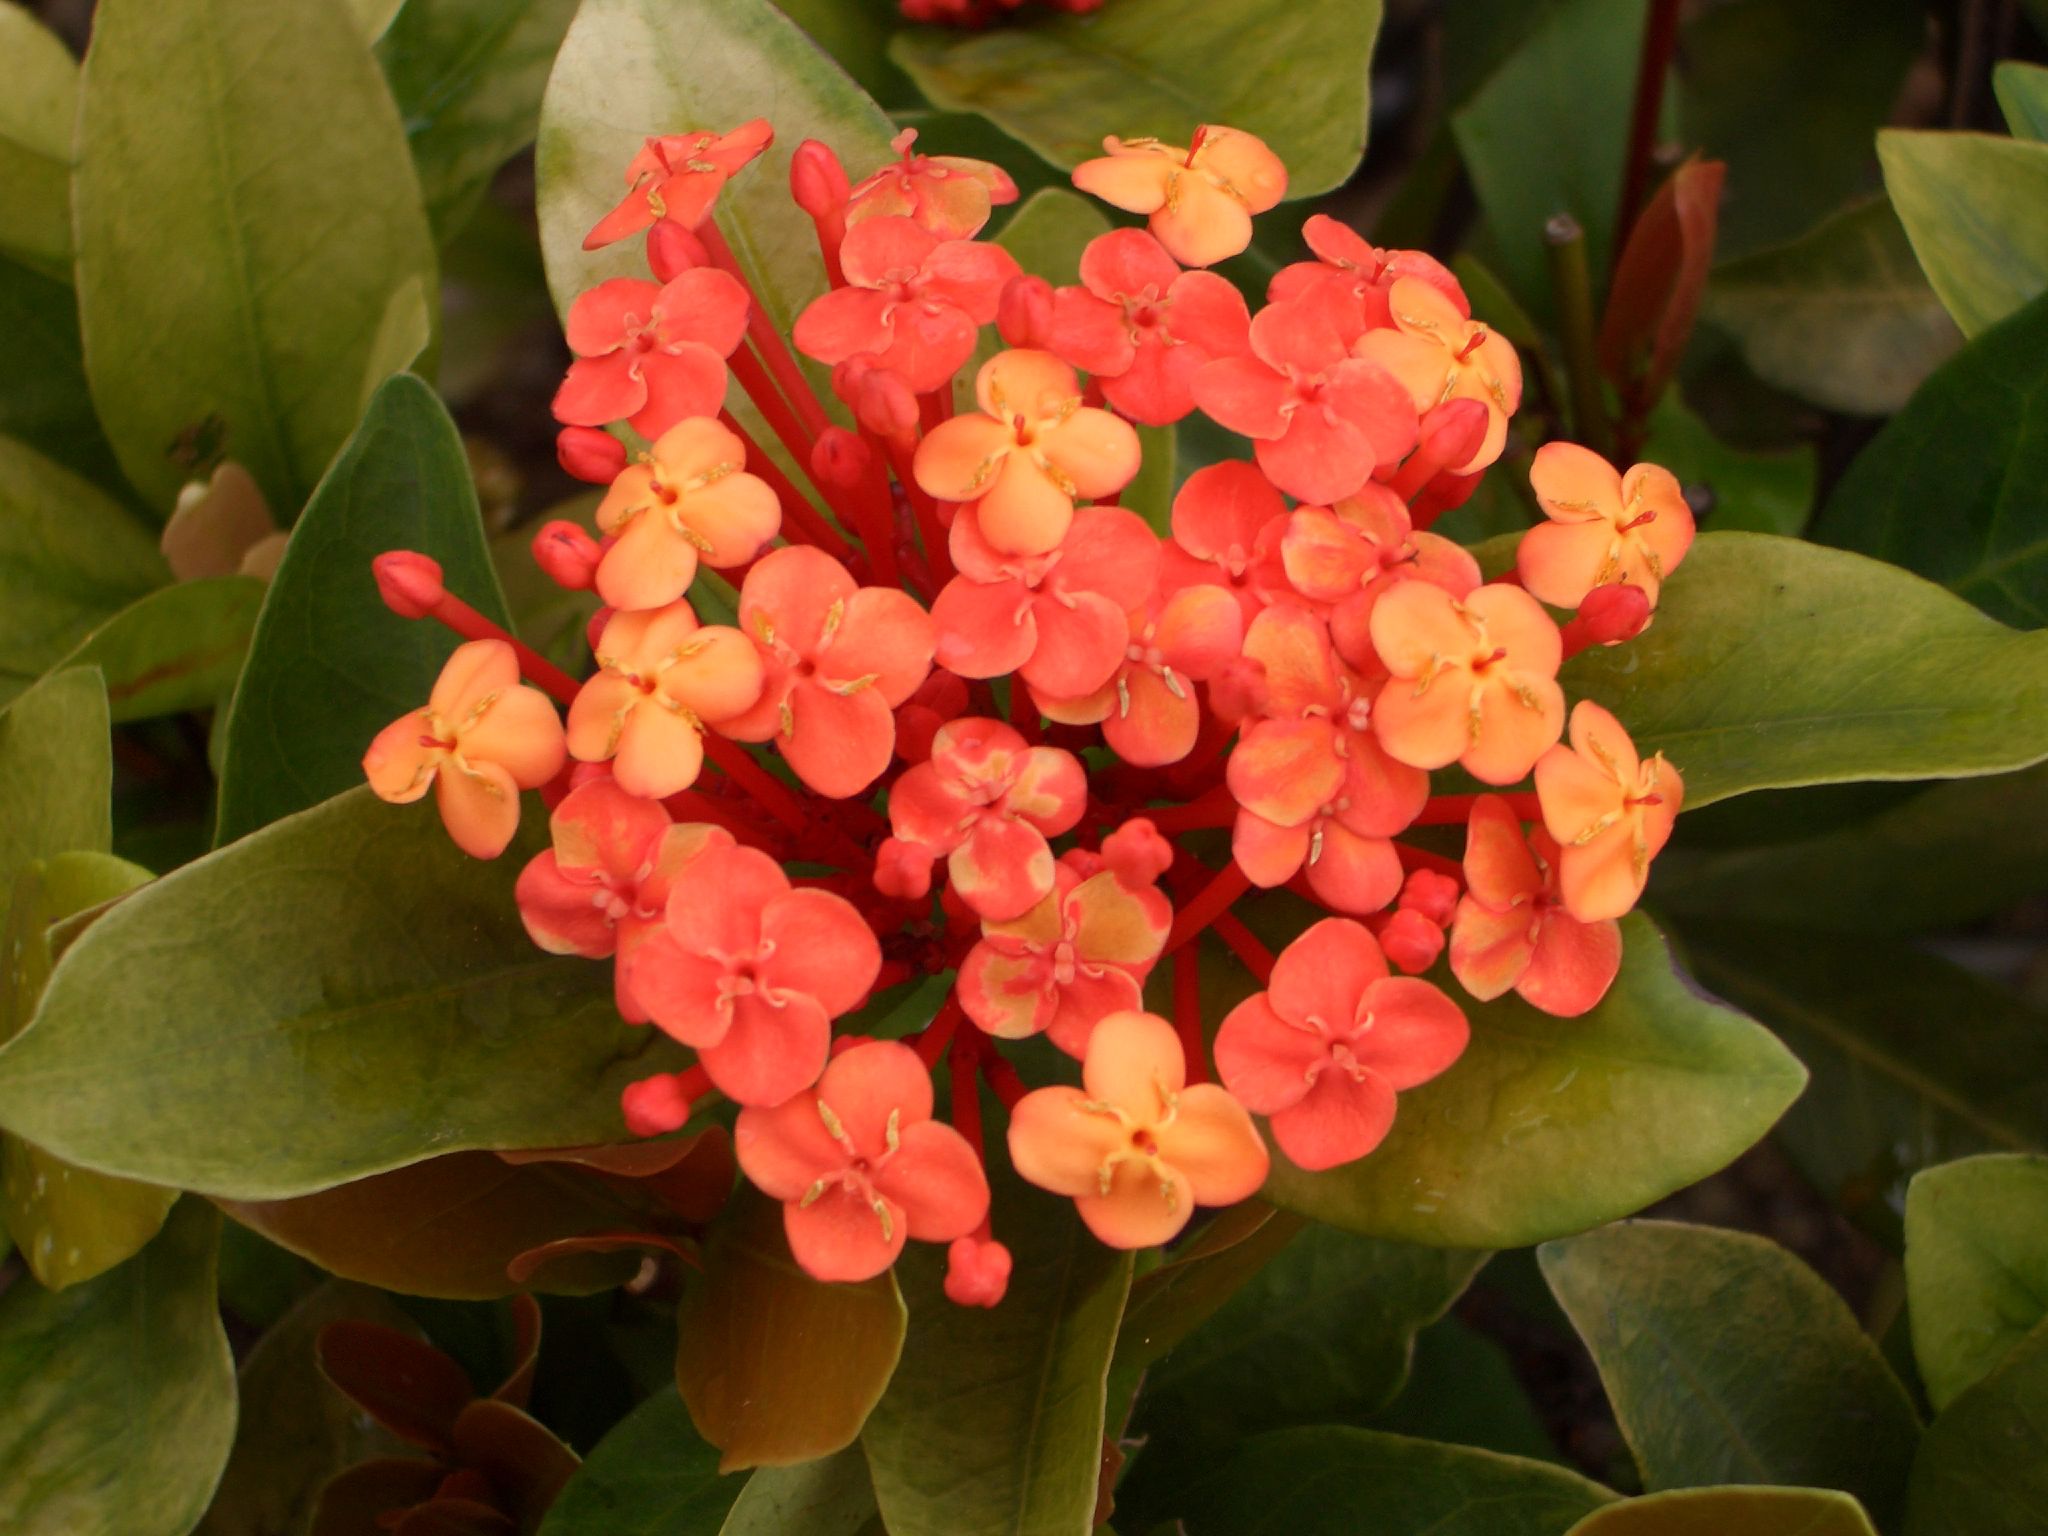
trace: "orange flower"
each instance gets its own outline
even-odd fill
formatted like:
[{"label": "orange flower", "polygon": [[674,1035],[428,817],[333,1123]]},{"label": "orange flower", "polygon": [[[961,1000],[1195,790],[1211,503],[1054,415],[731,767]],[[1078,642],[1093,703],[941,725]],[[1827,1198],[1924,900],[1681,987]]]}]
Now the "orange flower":
[{"label": "orange flower", "polygon": [[1048,352],[1022,349],[999,353],[981,367],[975,384],[979,414],[958,415],[940,424],[920,442],[912,465],[916,482],[928,495],[954,502],[978,501],[979,531],[1001,553],[1026,556],[1048,553],[1062,542],[1072,521],[1076,500],[1112,495],[1131,481],[1140,464],[1140,449],[1134,428],[1110,412],[1082,405],[1080,385],[1073,369]]},{"label": "orange flower", "polygon": [[1212,1084],[1187,1086],[1184,1053],[1172,1025],[1153,1014],[1132,1011],[1113,1014],[1099,1021],[1086,1047],[1082,1088],[1056,1085],[1026,1094],[1013,1109],[1007,1138],[1013,1163],[1023,1178],[1053,1193],[1073,1197],[1084,1223],[1107,1245],[1129,1249],[1164,1243],[1182,1231],[1197,1205],[1229,1205],[1256,1193],[1268,1172],[1269,1156],[1245,1108],[1224,1089]]},{"label": "orange flower", "polygon": [[1020,194],[1012,178],[996,164],[962,157],[929,156],[913,151],[919,131],[913,128],[901,131],[890,143],[902,158],[874,172],[849,191],[844,216],[849,230],[866,220],[879,217],[907,216],[942,241],[971,239],[987,223],[993,207],[1015,202]]},{"label": "orange flower", "polygon": [[1471,996],[1487,1002],[1512,989],[1532,1006],[1557,1017],[1577,1017],[1601,1001],[1618,971],[1623,947],[1615,921],[1581,922],[1564,909],[1559,882],[1558,842],[1539,826],[1527,839],[1506,800],[1484,795],[1471,809],[1463,865],[1469,891],[1457,903],[1449,946],[1452,973]]},{"label": "orange flower", "polygon": [[1126,211],[1148,215],[1150,231],[1174,258],[1186,266],[1207,267],[1243,252],[1251,242],[1251,216],[1274,207],[1285,195],[1288,174],[1281,160],[1257,137],[1226,126],[1198,126],[1188,147],[1171,146],[1153,138],[1121,139],[1113,135],[1103,140],[1107,156],[1084,162],[1071,173],[1074,186]]},{"label": "orange flower", "polygon": [[595,514],[600,528],[613,536],[597,569],[596,588],[604,602],[619,610],[654,609],[682,597],[694,579],[700,559],[718,570],[751,561],[780,528],[781,508],[773,490],[763,480],[744,472],[746,446],[733,432],[711,418],[690,418],[665,431],[640,462],[622,469]]},{"label": "orange flower", "polygon": [[1474,474],[1496,461],[1505,442],[1508,420],[1520,404],[1522,381],[1520,363],[1512,345],[1483,324],[1468,319],[1442,290],[1421,278],[1403,277],[1394,281],[1388,294],[1392,326],[1366,331],[1353,346],[1354,354],[1382,365],[1408,389],[1419,413],[1455,398],[1475,399],[1487,410],[1487,432],[1478,450],[1466,464],[1447,466],[1456,474]]},{"label": "orange flower", "polygon": [[1372,719],[1378,738],[1391,756],[1418,768],[1435,769],[1456,762],[1485,784],[1516,783],[1558,738],[1564,722],[1564,699],[1554,676],[1563,656],[1559,628],[1528,593],[1506,585],[1484,585],[1460,600],[1430,581],[1399,582],[1379,597],[1370,618],[1371,641],[1391,675],[1373,704]]},{"label": "orange flower", "polygon": [[1683,800],[1683,779],[1660,753],[1643,762],[1629,736],[1612,714],[1592,701],[1581,701],[1571,712],[1569,746],[1555,745],[1535,764],[1535,783],[1546,829],[1559,845],[1559,883],[1566,911],[1583,924],[1621,916],[1633,908],[1646,884],[1650,862],[1667,842]]},{"label": "orange flower", "polygon": [[458,646],[444,665],[425,708],[408,713],[377,734],[365,754],[362,767],[374,792],[389,803],[412,803],[434,788],[441,817],[455,843],[474,858],[496,858],[510,842],[520,822],[519,790],[537,788],[555,778],[565,761],[563,729],[552,703],[540,691],[521,684],[515,651],[505,641],[485,638]]},{"label": "orange flower", "polygon": [[1526,588],[1542,601],[1563,608],[1576,608],[1594,587],[1624,582],[1640,586],[1655,606],[1663,580],[1682,562],[1695,536],[1695,520],[1676,479],[1669,471],[1652,464],[1637,464],[1622,476],[1600,456],[1574,444],[1553,441],[1536,451],[1530,481],[1549,521],[1527,530],[1518,548],[1517,569]]},{"label": "orange flower", "polygon": [[1381,594],[1401,580],[1427,580],[1460,599],[1482,584],[1478,562],[1463,546],[1433,533],[1415,531],[1407,506],[1386,486],[1370,480],[1355,494],[1328,507],[1298,506],[1285,520],[1278,546],[1286,578],[1296,592],[1316,605],[1328,605],[1330,637],[1339,655],[1351,665],[1372,670],[1378,666],[1369,630],[1372,609]]},{"label": "orange flower", "polygon": [[772,142],[773,130],[765,119],[755,119],[722,136],[705,131],[648,138],[625,170],[629,190],[624,199],[587,234],[583,249],[594,250],[652,226],[657,220],[667,219],[687,229],[695,229],[709,215],[725,183]]}]

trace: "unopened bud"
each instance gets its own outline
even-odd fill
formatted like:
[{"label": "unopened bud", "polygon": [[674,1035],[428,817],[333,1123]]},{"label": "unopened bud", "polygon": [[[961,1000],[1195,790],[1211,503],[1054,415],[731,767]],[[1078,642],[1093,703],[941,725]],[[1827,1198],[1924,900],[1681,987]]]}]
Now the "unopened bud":
[{"label": "unopened bud", "polygon": [[1476,491],[1484,474],[1458,475],[1446,471],[1431,478],[1410,501],[1410,512],[1415,528],[1424,529],[1438,517],[1465,504]]},{"label": "unopened bud", "polygon": [[1044,349],[1049,342],[1053,325],[1054,293],[1051,285],[1045,278],[1031,274],[1021,274],[1007,281],[1000,295],[997,316],[997,326],[1004,342],[1010,347]]},{"label": "unopened bud", "polygon": [[1412,975],[1427,971],[1435,962],[1446,944],[1443,929],[1416,910],[1404,907],[1394,912],[1388,919],[1379,936],[1380,945],[1389,963],[1403,973]]},{"label": "unopened bud", "polygon": [[1102,851],[1106,862],[1116,874],[1120,883],[1130,889],[1154,884],[1171,866],[1175,855],[1172,845],[1148,818],[1137,817],[1127,821],[1103,842]]},{"label": "unopened bud", "polygon": [[611,606],[600,606],[591,616],[586,625],[586,639],[589,649],[595,654],[599,649],[601,638],[615,611]]},{"label": "unopened bud", "polygon": [[671,1073],[653,1076],[627,1085],[621,1093],[621,1105],[627,1130],[632,1135],[646,1137],[665,1134],[680,1129],[688,1120],[692,1105],[684,1087],[682,1074]]},{"label": "unopened bud", "polygon": [[893,837],[885,838],[877,851],[874,884],[882,894],[901,900],[919,900],[928,895],[931,887],[931,856],[921,848]]},{"label": "unopened bud", "polygon": [[390,610],[404,618],[417,619],[428,617],[439,605],[445,595],[442,566],[430,557],[412,551],[392,550],[373,559],[373,573],[381,598]]},{"label": "unopened bud", "polygon": [[660,219],[648,230],[646,250],[650,268],[657,280],[666,284],[685,271],[711,265],[710,255],[702,240],[691,230],[669,219]]},{"label": "unopened bud", "polygon": [[558,585],[571,592],[591,589],[602,553],[601,547],[592,535],[574,523],[559,518],[546,524],[534,538],[532,552],[536,565]]},{"label": "unopened bud", "polygon": [[1447,926],[1452,920],[1460,893],[1460,883],[1450,876],[1434,870],[1416,869],[1407,876],[1398,900],[1399,909],[1418,912],[1430,922],[1439,927]]},{"label": "unopened bud", "polygon": [[861,377],[854,403],[856,415],[864,427],[880,436],[895,438],[908,436],[916,430],[919,420],[919,408],[916,395],[901,375],[886,368],[871,368]]},{"label": "unopened bud", "polygon": [[1581,602],[1575,618],[1567,623],[1567,645],[1576,642],[1576,648],[1594,645],[1616,645],[1635,638],[1648,626],[1653,608],[1646,589],[1633,584],[1616,583],[1594,587]]},{"label": "unopened bud", "polygon": [[790,170],[790,187],[793,200],[812,220],[826,220],[841,212],[851,190],[850,180],[840,160],[830,147],[815,139],[806,139],[793,152]]},{"label": "unopened bud", "polygon": [[568,474],[587,483],[609,485],[627,463],[626,446],[618,439],[599,428],[584,426],[567,426],[558,434],[557,445],[558,462]]},{"label": "unopened bud", "polygon": [[1012,1270],[1012,1257],[1006,1246],[997,1241],[969,1236],[954,1240],[948,1250],[948,1264],[943,1286],[947,1298],[959,1305],[992,1308],[1003,1299]]},{"label": "unopened bud", "polygon": [[839,488],[847,488],[858,484],[867,473],[873,458],[873,452],[867,443],[851,431],[835,424],[824,427],[816,438],[811,451],[811,470],[821,480]]},{"label": "unopened bud", "polygon": [[1475,399],[1461,397],[1445,401],[1422,416],[1417,453],[1425,454],[1440,468],[1456,469],[1467,466],[1483,445],[1489,428],[1489,414],[1485,405]]}]

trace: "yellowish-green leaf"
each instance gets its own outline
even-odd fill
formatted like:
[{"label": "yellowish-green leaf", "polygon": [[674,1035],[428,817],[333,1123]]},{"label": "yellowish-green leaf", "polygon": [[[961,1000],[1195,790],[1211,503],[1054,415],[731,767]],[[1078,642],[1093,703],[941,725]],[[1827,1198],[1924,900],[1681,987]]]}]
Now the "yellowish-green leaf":
[{"label": "yellowish-green leaf", "polygon": [[1629,1500],[1602,1508],[1573,1527],[1567,1536],[1877,1536],[1865,1512],[1852,1495],[1827,1489],[1762,1488],[1731,1487],[1677,1490]]},{"label": "yellowish-green leaf", "polygon": [[77,105],[79,67],[64,44],[23,6],[10,0],[0,4],[0,57],[7,60],[7,88],[0,92],[0,250],[50,275],[69,278],[72,245],[69,210],[69,187],[73,128]]},{"label": "yellowish-green leaf", "polygon": [[1982,134],[1886,129],[1878,132],[1878,150],[1890,196],[1928,278],[1966,337],[1976,335],[2048,289],[2048,145]]},{"label": "yellowish-green leaf", "polygon": [[1940,1410],[1994,1370],[2048,1314],[2048,1156],[1988,1154],[1924,1170],[1910,1184],[1906,1209],[1906,1267],[1915,1358],[1931,1402]]}]

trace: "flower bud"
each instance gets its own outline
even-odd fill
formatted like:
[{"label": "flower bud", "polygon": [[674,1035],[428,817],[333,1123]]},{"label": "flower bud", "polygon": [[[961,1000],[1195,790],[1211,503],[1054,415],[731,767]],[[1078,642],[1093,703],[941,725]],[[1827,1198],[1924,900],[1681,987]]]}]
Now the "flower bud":
[{"label": "flower bud", "polygon": [[1426,455],[1437,467],[1466,465],[1481,451],[1489,426],[1489,415],[1484,404],[1472,398],[1454,398],[1435,407],[1422,416],[1417,454]]},{"label": "flower bud", "polygon": [[1174,854],[1172,845],[1148,818],[1136,817],[1126,822],[1103,841],[1102,852],[1106,863],[1116,874],[1121,884],[1133,889],[1154,884],[1172,865]]},{"label": "flower bud", "polygon": [[893,837],[884,839],[877,851],[874,884],[882,894],[901,900],[919,900],[928,895],[931,887],[931,857],[920,848]]},{"label": "flower bud", "polygon": [[532,547],[533,558],[542,571],[565,590],[584,591],[592,587],[602,551],[597,539],[574,523],[558,518],[546,524],[535,537]]},{"label": "flower bud", "polygon": [[873,452],[865,441],[847,429],[836,425],[827,425],[818,435],[811,452],[811,470],[821,480],[839,488],[847,488],[858,484],[867,472],[873,458]]},{"label": "flower bud", "polygon": [[1403,907],[1389,917],[1379,936],[1380,945],[1388,961],[1401,972],[1412,975],[1427,971],[1442,952],[1445,942],[1444,930],[1416,909]]},{"label": "flower bud", "polygon": [[1012,1257],[1006,1246],[997,1241],[969,1236],[956,1239],[949,1245],[947,1269],[943,1284],[945,1293],[950,1300],[962,1306],[994,1307],[1003,1299],[1012,1268]]},{"label": "flower bud", "polygon": [[1410,502],[1410,512],[1416,529],[1424,529],[1438,517],[1465,504],[1476,491],[1483,477],[1482,473],[1460,475],[1444,472],[1434,476],[1417,492]]},{"label": "flower bud", "polygon": [[687,1121],[692,1107],[681,1074],[670,1073],[653,1076],[627,1085],[621,1095],[621,1105],[628,1133],[644,1137],[660,1135],[680,1129]]},{"label": "flower bud", "polygon": [[712,265],[708,250],[694,232],[673,221],[661,219],[648,230],[647,255],[650,268],[657,280],[666,284],[686,270]]},{"label": "flower bud", "polygon": [[1053,323],[1053,288],[1045,278],[1031,274],[1021,274],[1006,283],[1000,294],[997,316],[998,329],[1006,345],[1017,348],[1045,349],[1048,345]]},{"label": "flower bud", "polygon": [[624,443],[600,428],[581,426],[567,426],[558,434],[557,447],[558,461],[566,472],[577,479],[594,484],[608,485],[626,465],[627,455]]},{"label": "flower bud", "polygon": [[373,574],[382,599],[390,610],[402,617],[416,619],[428,617],[445,597],[442,567],[425,554],[402,550],[392,550],[379,555],[373,561]]},{"label": "flower bud", "polygon": [[861,376],[854,404],[856,415],[864,427],[880,436],[895,438],[905,437],[915,432],[919,421],[919,409],[916,396],[902,376],[889,369],[871,367]]},{"label": "flower bud", "polygon": [[1440,927],[1448,926],[1452,920],[1460,893],[1458,880],[1435,870],[1416,869],[1407,876],[1397,903],[1401,909],[1418,912],[1430,922]]},{"label": "flower bud", "polygon": [[1633,639],[1647,628],[1651,617],[1652,605],[1645,589],[1632,584],[1615,583],[1594,587],[1580,603],[1576,617],[1567,623],[1567,646],[1614,645]]},{"label": "flower bud", "polygon": [[806,139],[793,152],[790,170],[790,187],[793,200],[814,222],[828,219],[842,211],[852,185],[843,165],[830,147],[815,139]]},{"label": "flower bud", "polygon": [[601,606],[591,616],[586,625],[586,642],[594,655],[598,650],[600,639],[616,610],[609,606]]}]

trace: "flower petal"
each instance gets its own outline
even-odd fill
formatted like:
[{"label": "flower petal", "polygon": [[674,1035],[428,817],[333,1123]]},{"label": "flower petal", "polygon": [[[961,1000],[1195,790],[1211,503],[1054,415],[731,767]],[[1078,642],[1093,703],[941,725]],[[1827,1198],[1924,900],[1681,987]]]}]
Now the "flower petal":
[{"label": "flower petal", "polygon": [[1461,1009],[1435,985],[1416,977],[1389,977],[1372,983],[1364,990],[1364,1026],[1350,1040],[1353,1055],[1398,1091],[1415,1087],[1440,1075],[1461,1056],[1469,1039],[1469,1027]]},{"label": "flower petal", "polygon": [[1347,1035],[1358,1016],[1367,987],[1389,976],[1387,966],[1376,941],[1364,925],[1341,917],[1316,922],[1282,951],[1275,964],[1268,991],[1270,1004],[1281,1018],[1296,1025],[1317,1027],[1337,1039]]},{"label": "flower petal", "polygon": [[1229,1205],[1255,1194],[1264,1181],[1269,1167],[1268,1153],[1244,1106],[1223,1088],[1213,1084],[1198,1084],[1182,1090],[1174,1117],[1156,1133],[1161,1156],[1187,1179],[1194,1200],[1205,1205]]},{"label": "flower petal", "polygon": [[1304,1099],[1269,1118],[1273,1136],[1283,1153],[1298,1166],[1312,1173],[1360,1159],[1378,1147],[1394,1124],[1397,1098],[1393,1089],[1371,1073],[1358,1080],[1341,1071],[1325,1071]]},{"label": "flower petal", "polygon": [[1180,1093],[1186,1083],[1185,1057],[1175,1028],[1163,1018],[1143,1011],[1113,1014],[1096,1025],[1083,1066],[1083,1086],[1091,1099],[1117,1107],[1141,1125],[1156,1124],[1166,1115],[1170,1096]]},{"label": "flower petal", "polygon": [[771,1006],[756,995],[735,999],[732,1024],[720,1041],[700,1048],[700,1060],[715,1087],[739,1105],[777,1104],[813,1084],[827,1063],[832,1028],[824,1010],[807,997],[796,993],[779,1006]]},{"label": "flower petal", "polygon": [[517,832],[520,816],[518,785],[504,768],[488,761],[465,764],[451,758],[442,764],[433,782],[443,822],[456,845],[476,859],[493,859],[503,852]]},{"label": "flower petal", "polygon": [[890,1153],[890,1138],[931,1119],[934,1101],[930,1072],[913,1050],[897,1041],[869,1041],[844,1050],[831,1061],[818,1082],[814,1096],[831,1111],[851,1147],[850,1154],[874,1163]]},{"label": "flower petal", "polygon": [[1270,1116],[1300,1101],[1309,1092],[1315,1071],[1329,1060],[1329,1045],[1319,1032],[1288,1023],[1273,1011],[1266,993],[1257,993],[1236,1006],[1225,1018],[1213,1042],[1212,1051],[1218,1073],[1226,1087],[1249,1111]]},{"label": "flower petal", "polygon": [[773,945],[773,953],[760,960],[757,970],[763,985],[777,990],[800,992],[815,998],[828,1014],[835,1017],[851,1010],[865,998],[880,971],[881,953],[875,934],[851,903],[834,893],[800,888],[772,898],[762,908],[760,932],[763,946]]},{"label": "flower petal", "polygon": [[756,848],[736,846],[710,849],[695,860],[671,891],[666,912],[666,927],[675,942],[691,955],[729,956],[752,953],[759,946],[766,907],[791,890],[788,878],[777,862]]},{"label": "flower petal", "polygon": [[1519,995],[1537,1009],[1557,1017],[1578,1017],[1601,1001],[1618,973],[1623,945],[1618,925],[1611,920],[1583,924],[1562,910],[1553,910],[1545,915],[1526,968],[1521,971],[1515,988]]},{"label": "flower petal", "polygon": [[1017,1173],[1027,1181],[1054,1194],[1075,1197],[1099,1191],[1101,1171],[1110,1156],[1128,1147],[1128,1135],[1113,1116],[1084,1108],[1089,1096],[1073,1086],[1061,1085],[1030,1091],[1012,1108],[1007,1135],[1010,1156]]},{"label": "flower petal", "polygon": [[900,1206],[907,1217],[909,1236],[919,1241],[944,1242],[972,1233],[988,1214],[990,1191],[981,1163],[962,1135],[950,1126],[927,1120],[902,1127],[898,1147],[872,1178],[877,1191]]},{"label": "flower petal", "polygon": [[812,1277],[830,1283],[852,1283],[874,1278],[888,1269],[900,1255],[908,1235],[908,1224],[900,1210],[883,1203],[886,1216],[869,1205],[851,1188],[835,1182],[809,1204],[794,1202],[784,1204],[785,1232],[795,1261]]}]

